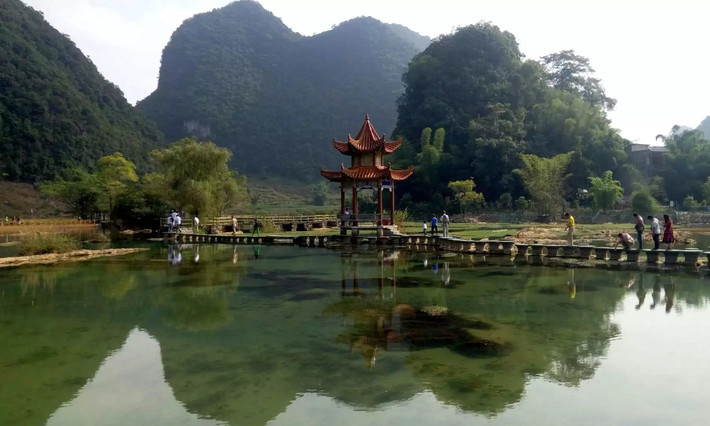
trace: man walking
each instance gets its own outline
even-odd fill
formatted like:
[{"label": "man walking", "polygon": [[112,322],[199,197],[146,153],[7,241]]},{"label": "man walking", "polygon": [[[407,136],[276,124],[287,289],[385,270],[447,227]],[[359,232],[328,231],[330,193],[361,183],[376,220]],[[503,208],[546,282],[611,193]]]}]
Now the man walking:
[{"label": "man walking", "polygon": [[568,220],[567,226],[566,227],[568,243],[569,245],[573,245],[573,236],[575,225],[575,221],[573,216],[568,212],[567,211],[564,215]]},{"label": "man walking", "polygon": [[434,213],[431,219],[431,236],[433,236],[436,232],[438,235],[438,228],[437,226],[438,220]]},{"label": "man walking", "polygon": [[236,219],[234,215],[232,215],[231,218],[233,235],[237,235],[238,224],[238,220]]},{"label": "man walking", "polygon": [[651,225],[652,238],[654,242],[654,250],[658,250],[660,242],[660,233],[661,235],[660,225],[659,221],[651,215],[648,215],[648,220],[650,221]]},{"label": "man walking", "polygon": [[637,237],[639,246],[639,250],[643,250],[643,245],[642,241],[643,237],[643,232],[645,228],[644,222],[642,216],[637,213],[633,213],[633,215],[636,221],[635,224],[635,229],[637,233]]},{"label": "man walking", "polygon": [[449,236],[448,232],[449,224],[449,216],[447,215],[445,209],[441,217],[443,237],[447,237]]},{"label": "man walking", "polygon": [[199,233],[199,222],[198,213],[196,212],[193,219],[193,233],[195,234]]}]

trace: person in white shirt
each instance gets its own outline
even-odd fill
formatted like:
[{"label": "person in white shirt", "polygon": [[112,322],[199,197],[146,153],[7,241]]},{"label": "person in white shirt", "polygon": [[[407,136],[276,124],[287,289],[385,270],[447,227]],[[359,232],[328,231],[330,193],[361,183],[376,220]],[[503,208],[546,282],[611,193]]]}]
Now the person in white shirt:
[{"label": "person in white shirt", "polygon": [[450,222],[449,217],[446,213],[446,211],[443,211],[441,218],[442,227],[443,237],[447,237],[450,235],[448,234],[449,222]]},{"label": "person in white shirt", "polygon": [[654,250],[655,250],[659,249],[661,229],[660,228],[660,224],[658,220],[651,215],[650,216],[649,214],[648,219],[650,221],[651,225],[652,238],[654,242]]},{"label": "person in white shirt", "polygon": [[175,232],[179,233],[180,232],[180,228],[182,221],[182,220],[181,216],[176,214],[173,221],[174,231]]},{"label": "person in white shirt", "polygon": [[196,213],[193,219],[193,233],[195,233],[195,234],[199,233],[199,219],[197,214]]}]

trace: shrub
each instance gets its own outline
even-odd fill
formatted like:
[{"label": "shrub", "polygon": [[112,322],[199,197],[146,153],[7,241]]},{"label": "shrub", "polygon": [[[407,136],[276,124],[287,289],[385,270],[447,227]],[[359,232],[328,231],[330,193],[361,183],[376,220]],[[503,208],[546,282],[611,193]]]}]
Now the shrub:
[{"label": "shrub", "polygon": [[25,238],[22,242],[20,249],[20,255],[31,255],[55,253],[64,253],[78,249],[79,245],[78,241],[75,239],[66,235],[60,234],[46,234],[34,233]]}]

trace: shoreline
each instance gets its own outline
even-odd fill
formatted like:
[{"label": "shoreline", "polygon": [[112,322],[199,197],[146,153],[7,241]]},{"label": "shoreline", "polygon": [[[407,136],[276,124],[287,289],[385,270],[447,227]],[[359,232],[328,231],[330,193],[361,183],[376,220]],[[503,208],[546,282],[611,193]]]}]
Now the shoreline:
[{"label": "shoreline", "polygon": [[117,256],[145,251],[149,248],[125,248],[117,249],[107,249],[89,250],[85,249],[79,250],[75,250],[65,253],[58,254],[54,253],[35,255],[8,257],[0,258],[0,268],[6,268],[33,265],[48,265],[63,262],[75,262],[87,260],[100,257]]}]

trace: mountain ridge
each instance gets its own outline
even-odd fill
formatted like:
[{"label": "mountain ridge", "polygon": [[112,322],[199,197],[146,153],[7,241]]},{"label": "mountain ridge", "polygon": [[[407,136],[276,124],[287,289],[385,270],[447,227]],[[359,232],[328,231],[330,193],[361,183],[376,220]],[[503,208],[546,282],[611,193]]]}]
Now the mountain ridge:
[{"label": "mountain ridge", "polygon": [[345,138],[348,132],[357,132],[365,114],[369,113],[377,129],[386,133],[393,130],[397,117],[396,102],[403,90],[401,76],[411,58],[428,44],[430,39],[396,24],[385,24],[370,17],[358,17],[344,22],[327,31],[311,36],[303,36],[286,27],[281,20],[254,1],[242,0],[216,10],[197,15],[185,21],[174,33],[163,52],[158,88],[136,106],[156,122],[169,139],[193,136],[211,140],[234,151],[233,165],[242,173],[290,177],[308,175],[305,180],[316,179],[319,166],[331,166],[342,161],[329,142],[334,138]]}]

